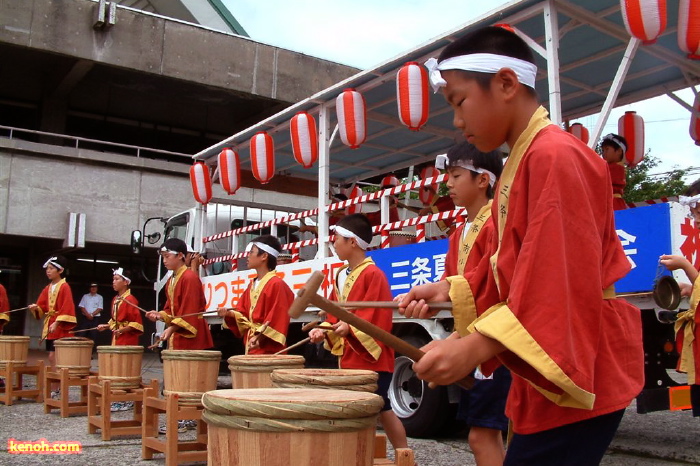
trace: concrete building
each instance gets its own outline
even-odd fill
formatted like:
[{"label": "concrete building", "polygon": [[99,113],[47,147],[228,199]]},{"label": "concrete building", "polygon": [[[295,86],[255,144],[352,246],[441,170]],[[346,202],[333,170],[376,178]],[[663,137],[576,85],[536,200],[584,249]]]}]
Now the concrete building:
[{"label": "concrete building", "polygon": [[[108,3],[89,0],[5,0],[0,3],[0,281],[8,290],[12,309],[34,302],[47,282],[41,266],[50,254],[61,253],[70,259],[70,281],[76,303],[92,281],[97,281],[106,300],[112,299],[111,270],[118,264],[133,272],[135,293],[146,308],[153,306],[153,291],[147,278],[154,278],[157,259],[153,248],[135,256],[129,247],[130,231],[142,228],[146,219],[171,215],[194,205],[188,175],[192,154],[310,95],[355,73],[357,69],[259,43],[246,37],[244,30],[218,0],[135,0],[118,2],[111,11]],[[314,195],[308,184],[279,175],[265,188],[297,195]],[[39,323],[18,311],[6,329],[8,334],[40,335]],[[260,184],[245,183],[237,198],[245,202],[274,205],[274,199],[260,189]]]}]

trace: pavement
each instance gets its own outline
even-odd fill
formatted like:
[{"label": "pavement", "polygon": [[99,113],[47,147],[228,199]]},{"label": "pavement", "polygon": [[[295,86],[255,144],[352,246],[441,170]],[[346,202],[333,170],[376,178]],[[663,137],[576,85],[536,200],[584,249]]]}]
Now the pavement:
[{"label": "pavement", "polygon": [[[25,465],[51,465],[68,460],[72,466],[103,464],[116,465],[155,465],[164,464],[163,455],[157,455],[155,459],[147,461],[141,459],[141,446],[140,437],[124,437],[109,441],[102,441],[99,434],[88,434],[86,417],[81,414],[62,419],[55,410],[52,414],[43,414],[43,405],[21,399],[11,406],[0,405],[0,464]],[[636,413],[634,404],[628,410],[608,453],[601,464],[607,466],[641,466],[683,464],[700,464],[700,451],[697,438],[700,431],[700,419],[694,417],[688,412],[658,412],[642,415]],[[447,438],[433,439],[409,439],[409,446],[414,449],[417,463],[423,466],[467,466],[476,464],[466,442],[466,431],[460,431]],[[78,455],[9,454],[7,445],[10,438],[20,441],[76,441],[82,444],[82,453]],[[145,352],[143,364],[143,379],[148,381],[154,378],[162,382],[163,375],[162,366],[155,353]],[[219,388],[230,388],[231,376],[219,375]],[[46,353],[41,351],[31,351],[29,361],[46,358]],[[132,411],[113,413],[114,419],[127,419],[132,415]],[[194,431],[179,435],[182,440],[193,439]],[[71,398],[78,398],[77,386],[71,393]],[[34,385],[33,377],[27,377],[25,384]],[[94,358],[93,369],[98,369]]]}]

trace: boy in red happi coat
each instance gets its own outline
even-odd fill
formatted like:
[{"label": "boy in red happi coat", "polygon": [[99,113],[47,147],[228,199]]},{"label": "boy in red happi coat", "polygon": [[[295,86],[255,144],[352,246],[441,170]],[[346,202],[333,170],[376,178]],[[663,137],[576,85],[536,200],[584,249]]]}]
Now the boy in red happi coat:
[{"label": "boy in red happi coat", "polygon": [[242,338],[247,354],[274,354],[286,347],[286,338],[290,320],[288,311],[294,299],[293,293],[287,284],[276,275],[277,258],[282,250],[279,240],[272,235],[263,235],[252,240],[247,247],[249,268],[256,270],[257,276],[251,282],[233,310],[222,308],[217,309],[219,316],[223,317],[225,326],[231,330],[236,337]]},{"label": "boy in red happi coat", "polygon": [[111,329],[113,334],[112,345],[139,345],[139,338],[143,331],[141,312],[138,308],[139,301],[131,293],[130,287],[131,279],[127,277],[122,267],[113,271],[113,288],[117,293],[112,302],[109,322],[98,326],[99,331]]}]

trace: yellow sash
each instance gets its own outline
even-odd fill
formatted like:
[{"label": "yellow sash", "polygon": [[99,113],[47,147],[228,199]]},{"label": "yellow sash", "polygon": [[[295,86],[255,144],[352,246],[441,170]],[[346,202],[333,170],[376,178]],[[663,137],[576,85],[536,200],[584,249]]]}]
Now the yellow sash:
[{"label": "yellow sash", "polygon": [[459,248],[457,272],[461,274],[464,274],[469,255],[476,240],[485,223],[491,218],[491,210],[492,202],[490,199],[487,204],[480,209],[473,222],[469,226],[469,230],[466,235],[462,235]]},{"label": "yellow sash", "polygon": [[698,304],[700,300],[700,281],[696,277],[690,299],[690,309],[686,311],[678,313],[674,328],[676,334],[683,331],[683,345],[680,351],[680,355],[678,371],[687,373],[689,386],[696,383],[695,363],[693,349],[693,344],[695,337],[695,315]]},{"label": "yellow sash", "polygon": [[[338,277],[342,271],[349,267],[347,264],[340,268],[337,273],[334,286],[339,302],[346,302],[354,284],[364,269],[375,263],[369,256],[349,273],[343,285],[342,294],[338,287]],[[382,350],[373,338],[353,326],[350,326],[351,330],[360,343],[372,356],[376,361],[380,357]],[[334,343],[331,353],[334,350],[342,354],[344,342],[342,338],[340,343]]]},{"label": "yellow sash", "polygon": [[[121,321],[118,320],[118,313],[122,305],[126,305],[125,300],[127,297],[131,295],[130,289],[128,289],[115,300],[113,306],[112,305],[111,319],[108,323],[110,330],[114,331],[129,326],[143,332],[143,325],[136,322],[132,322],[127,320]],[[117,337],[113,335],[112,341],[112,345],[114,345]]]}]

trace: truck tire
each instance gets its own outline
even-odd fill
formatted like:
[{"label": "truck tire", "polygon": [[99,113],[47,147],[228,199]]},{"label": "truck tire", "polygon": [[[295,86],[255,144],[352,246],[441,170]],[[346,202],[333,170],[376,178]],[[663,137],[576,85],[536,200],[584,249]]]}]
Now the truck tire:
[{"label": "truck tire", "polygon": [[[432,389],[428,388],[428,384],[418,379],[412,369],[413,361],[407,357],[397,353],[394,373],[388,394],[394,411],[401,420],[408,436],[421,438],[438,436],[443,433],[444,428],[452,423],[455,414],[450,415],[449,402],[447,388],[442,386]],[[418,347],[422,346],[428,342],[416,336],[409,336],[402,338],[408,343]]]}]

